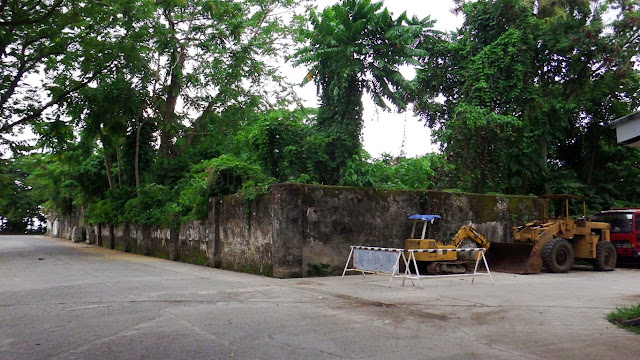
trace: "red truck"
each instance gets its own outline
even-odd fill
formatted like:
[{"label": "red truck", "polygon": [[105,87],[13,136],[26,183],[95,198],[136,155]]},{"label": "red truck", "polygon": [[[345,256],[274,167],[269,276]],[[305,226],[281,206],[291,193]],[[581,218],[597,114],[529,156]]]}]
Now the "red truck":
[{"label": "red truck", "polygon": [[638,258],[640,251],[640,208],[613,208],[615,209],[602,211],[594,215],[593,221],[604,222],[609,223],[611,227],[610,232],[610,239],[612,244],[616,247],[618,259],[625,258]]}]

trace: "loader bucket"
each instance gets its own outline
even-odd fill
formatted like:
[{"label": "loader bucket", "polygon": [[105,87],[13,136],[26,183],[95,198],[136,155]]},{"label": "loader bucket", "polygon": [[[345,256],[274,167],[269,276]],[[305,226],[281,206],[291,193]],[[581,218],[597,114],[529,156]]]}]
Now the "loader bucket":
[{"label": "loader bucket", "polygon": [[542,268],[542,259],[538,247],[534,247],[532,243],[497,243],[493,242],[486,255],[487,262],[491,270],[495,271],[519,274],[532,274],[539,273]]}]

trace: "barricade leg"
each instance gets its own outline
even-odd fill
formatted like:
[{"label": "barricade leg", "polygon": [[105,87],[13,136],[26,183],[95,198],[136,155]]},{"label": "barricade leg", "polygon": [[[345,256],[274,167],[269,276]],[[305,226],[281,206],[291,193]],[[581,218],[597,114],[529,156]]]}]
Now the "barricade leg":
[{"label": "barricade leg", "polygon": [[423,286],[421,282],[419,271],[417,263],[414,252],[411,252],[410,257],[411,259],[412,257],[413,262],[416,272],[416,278],[421,288],[423,288]]},{"label": "barricade leg", "polygon": [[494,285],[495,284],[492,277],[485,255],[485,249],[481,249],[483,250],[480,250],[480,256],[477,257],[472,278],[472,282],[474,282],[475,278],[476,273],[477,275],[477,269],[479,265],[480,259],[482,259],[486,270],[487,271],[487,275],[489,275],[491,283]]},{"label": "barricade leg", "polygon": [[486,260],[485,253],[485,251],[483,251],[482,256],[483,261],[487,272],[490,278],[492,285],[494,285],[495,284],[493,280],[492,275],[489,268],[488,264]]},{"label": "barricade leg", "polygon": [[[352,258],[354,250],[354,246],[351,246],[350,254],[349,255],[343,271],[342,278],[344,278],[346,271],[350,270],[349,269],[348,266]],[[366,278],[365,273],[363,272],[360,273]]]},{"label": "barricade leg", "polygon": [[401,255],[404,259],[404,256],[402,252],[398,252],[394,266],[391,273],[391,279],[390,277],[389,287],[391,287],[393,279],[396,273],[396,270],[399,274],[399,262]]},{"label": "barricade leg", "polygon": [[[411,279],[410,266],[410,260],[407,259],[403,251],[402,254],[402,258],[405,265],[405,269],[403,277],[402,286],[404,287],[405,282],[408,277],[411,280],[412,284],[412,286],[416,286],[415,285],[412,278]],[[411,253],[409,258],[410,259],[411,259]]]}]

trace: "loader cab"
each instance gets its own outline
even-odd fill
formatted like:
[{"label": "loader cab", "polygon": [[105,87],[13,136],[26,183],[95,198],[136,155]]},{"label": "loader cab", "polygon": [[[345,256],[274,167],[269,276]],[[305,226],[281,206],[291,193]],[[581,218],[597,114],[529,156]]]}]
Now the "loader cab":
[{"label": "loader cab", "polygon": [[581,207],[582,213],[573,213],[573,216],[582,216],[582,218],[586,218],[586,205],[584,199],[584,197],[580,196],[564,194],[550,194],[539,196],[540,199],[544,199],[543,216],[543,222],[556,219],[563,219],[569,221],[572,219],[571,209],[575,210],[578,208],[572,208],[571,204],[573,201],[580,200],[582,201]]},{"label": "loader cab", "polygon": [[611,225],[610,236],[611,242],[616,248],[618,257],[638,258],[640,253],[640,208],[627,208],[623,209],[615,209],[598,212],[593,218],[594,221],[607,222]]}]

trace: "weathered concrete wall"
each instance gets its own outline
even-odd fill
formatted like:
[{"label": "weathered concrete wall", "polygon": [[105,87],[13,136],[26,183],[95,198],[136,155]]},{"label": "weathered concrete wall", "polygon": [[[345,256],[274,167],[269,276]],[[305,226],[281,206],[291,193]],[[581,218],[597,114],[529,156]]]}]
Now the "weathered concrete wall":
[{"label": "weathered concrete wall", "polygon": [[113,230],[113,249],[121,251],[130,251],[128,244],[128,224],[117,224],[119,225],[114,225]]},{"label": "weathered concrete wall", "polygon": [[360,245],[403,248],[405,239],[410,236],[410,223],[405,219],[412,214],[439,214],[444,218],[430,229],[430,237],[442,240],[450,239],[462,225],[471,225],[486,236],[489,241],[500,242],[510,241],[510,228],[518,223],[541,216],[542,202],[532,197],[480,195],[432,191],[405,191],[290,184],[273,186],[271,194],[274,225],[273,261],[274,275],[280,277],[306,275],[311,264],[329,264],[329,272],[335,274],[341,272],[352,245]]},{"label": "weathered concrete wall", "polygon": [[46,233],[51,236],[64,239],[73,240],[73,228],[82,228],[85,226],[83,221],[84,215],[84,209],[81,208],[73,213],[68,215],[51,214],[46,220],[47,229]]},{"label": "weathered concrete wall", "polygon": [[[270,192],[249,203],[240,195],[211,199],[209,203],[209,216],[205,219],[189,222],[176,229],[170,229],[129,224],[93,226],[96,242],[103,247],[186,262],[280,277],[307,276],[310,267],[327,266],[330,273],[341,272],[352,244],[387,247],[403,247],[404,241],[410,234],[410,223],[405,219],[412,214],[439,214],[444,218],[429,228],[430,237],[446,241],[463,225],[471,225],[493,242],[509,241],[511,227],[521,222],[541,217],[542,201],[531,197],[483,195],[429,191],[405,191],[294,184],[278,184],[271,187]],[[78,216],[53,219],[49,227],[51,236],[64,237],[74,226],[81,227]]]},{"label": "weathered concrete wall", "polygon": [[96,234],[93,226],[88,226],[86,230],[86,240],[87,244],[95,244],[97,243],[96,238]]},{"label": "weathered concrete wall", "polygon": [[247,204],[242,197],[237,195],[219,200],[216,221],[219,227],[219,239],[216,243],[214,258],[217,266],[226,269],[264,274],[269,276],[274,275],[272,256],[273,238],[273,228],[274,218],[271,214],[271,202],[272,196],[268,194],[261,197],[257,200]]},{"label": "weathered concrete wall", "polygon": [[102,241],[101,245],[106,248],[110,249],[114,249],[115,248],[114,229],[114,225],[110,224],[106,224],[108,225],[102,225],[101,228],[101,232],[99,236],[102,240]]},{"label": "weathered concrete wall", "polygon": [[177,260],[177,253],[175,241],[175,231],[167,228],[155,227],[150,227],[148,230],[148,238],[144,239],[141,247],[143,250],[142,254],[145,254],[161,258],[173,260]]},{"label": "weathered concrete wall", "polygon": [[208,254],[208,244],[211,237],[207,235],[208,227],[208,222],[205,220],[198,220],[185,223],[180,227],[178,237],[178,257],[180,261],[202,265],[206,265],[212,263],[209,259]]},{"label": "weathered concrete wall", "polygon": [[350,245],[361,245],[400,248],[404,247],[404,239],[408,237],[409,226],[406,219],[409,214],[424,213],[425,192],[391,191],[357,188],[342,188],[318,186],[316,187],[302,187],[301,206],[301,238],[298,246],[301,251],[301,261],[303,275],[308,271],[309,265],[318,264],[328,264],[330,273],[341,273],[350,250]]},{"label": "weathered concrete wall", "polygon": [[85,231],[83,227],[73,227],[71,233],[71,238],[72,242],[77,243],[86,241],[85,235]]},{"label": "weathered concrete wall", "polygon": [[532,197],[522,196],[507,196],[472,194],[428,191],[430,213],[440,214],[444,218],[433,226],[432,236],[439,239],[447,239],[452,237],[461,225],[470,225],[487,237],[490,242],[510,242],[512,227],[523,222],[542,217],[543,204],[541,200]]}]

